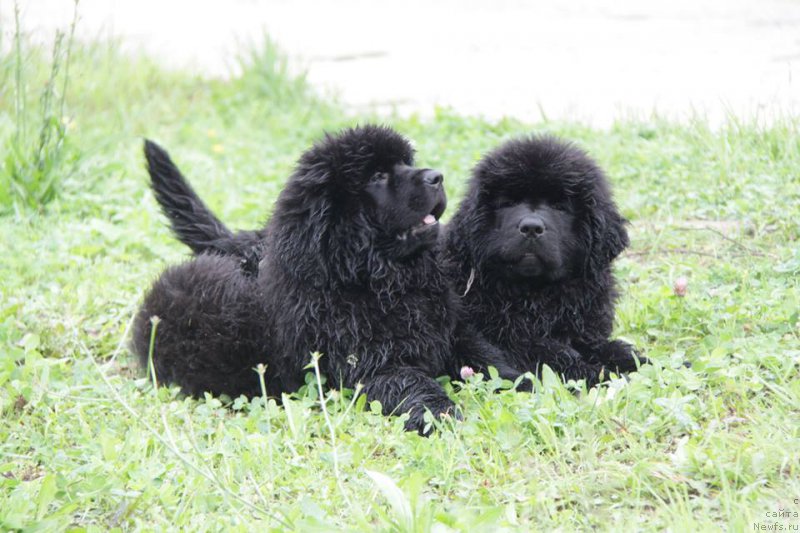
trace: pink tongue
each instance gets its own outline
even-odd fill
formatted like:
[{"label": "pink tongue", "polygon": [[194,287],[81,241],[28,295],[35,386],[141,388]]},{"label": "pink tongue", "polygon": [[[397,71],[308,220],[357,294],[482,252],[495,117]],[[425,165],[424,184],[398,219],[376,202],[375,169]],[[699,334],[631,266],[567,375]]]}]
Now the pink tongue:
[{"label": "pink tongue", "polygon": [[429,214],[424,217],[423,222],[426,225],[430,225],[436,223],[436,218],[431,214]]}]

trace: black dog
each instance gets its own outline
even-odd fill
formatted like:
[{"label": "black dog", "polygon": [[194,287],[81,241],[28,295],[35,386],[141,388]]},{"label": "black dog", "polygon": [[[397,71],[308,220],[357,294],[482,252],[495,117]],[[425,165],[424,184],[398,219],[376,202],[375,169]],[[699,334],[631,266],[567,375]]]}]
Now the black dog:
[{"label": "black dog", "polygon": [[469,319],[489,341],[512,354],[512,366],[538,372],[543,363],[567,379],[585,379],[588,386],[597,384],[604,368],[620,373],[637,369],[637,360],[630,345],[617,340],[609,341],[614,316],[615,284],[610,263],[629,243],[624,221],[615,206],[604,174],[589,156],[574,146],[550,137],[530,137],[508,142],[484,157],[475,168],[468,193],[448,227],[443,254],[444,268],[461,294]]},{"label": "black dog", "polygon": [[[520,373],[506,364],[503,354],[459,323],[457,301],[438,262],[435,246],[446,201],[440,172],[413,167],[413,150],[405,139],[388,128],[365,126],[327,137],[304,154],[278,199],[272,218],[263,231],[232,234],[199,200],[163,150],[148,142],[145,148],[154,189],[179,238],[198,254],[194,260],[167,271],[148,294],[135,323],[134,348],[143,364],[148,360],[151,315],[161,317],[155,337],[154,364],[158,378],[179,383],[186,393],[256,394],[259,386],[253,366],[266,363],[269,393],[292,392],[300,386],[312,352],[323,352],[320,366],[330,385],[353,388],[361,382],[369,400],[380,400],[385,414],[410,412],[407,428],[423,432],[425,408],[437,416],[453,412],[454,405],[434,378],[441,375],[455,375],[462,361],[476,361],[479,368],[490,364],[500,369],[505,377],[514,378]],[[240,260],[252,251],[261,258],[255,276],[242,269]]]}]

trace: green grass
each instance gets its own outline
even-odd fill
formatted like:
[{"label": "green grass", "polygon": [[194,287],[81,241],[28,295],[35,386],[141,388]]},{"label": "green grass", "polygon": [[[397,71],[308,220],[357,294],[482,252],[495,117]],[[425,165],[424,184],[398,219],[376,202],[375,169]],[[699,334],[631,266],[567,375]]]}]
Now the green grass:
[{"label": "green grass", "polygon": [[[14,112],[13,117],[13,132],[8,132],[3,141],[5,152],[0,170],[0,215],[12,210],[29,209],[41,209],[56,196],[62,171],[61,163],[71,155],[67,141],[68,123],[64,114],[67,90],[69,85],[69,69],[77,19],[77,0],[75,0],[73,19],[68,32],[56,31],[49,62],[41,61],[42,49],[35,49],[31,54],[26,46],[20,22],[20,10],[18,4],[14,4],[14,34],[12,44],[13,52],[0,57],[0,78],[3,88],[0,92],[0,97],[10,99],[13,85]],[[47,66],[47,73],[43,80],[37,80],[37,71],[31,75],[29,67],[32,63],[34,68]],[[30,101],[33,92],[38,94],[38,101]],[[33,88],[40,85],[41,89]]]},{"label": "green grass", "polygon": [[[272,400],[185,400],[173,388],[155,390],[125,348],[130,321],[141,295],[161,269],[188,256],[172,237],[147,187],[140,146],[145,135],[164,143],[210,205],[232,226],[251,227],[262,223],[297,157],[321,132],[372,119],[348,117],[336,104],[314,95],[301,79],[288,77],[273,49],[253,54],[242,77],[224,83],[160,69],[150,60],[123,56],[113,44],[74,48],[65,111],[71,157],[60,161],[58,191],[44,209],[20,209],[0,217],[0,489],[0,529],[49,530],[319,530],[439,531],[554,530],[752,530],[755,523],[799,524],[800,518],[770,518],[781,509],[800,513],[800,275],[800,139],[797,120],[789,116],[768,127],[736,122],[714,131],[700,120],[680,125],[659,120],[619,123],[606,132],[563,123],[488,122],[440,109],[432,119],[398,118],[386,120],[417,143],[419,162],[444,171],[452,210],[464,190],[469,170],[480,154],[513,135],[533,131],[562,135],[585,146],[609,172],[620,207],[631,223],[632,246],[616,264],[621,287],[616,334],[637,344],[655,363],[623,381],[577,396],[548,374],[533,395],[498,392],[498,380],[446,385],[466,419],[426,440],[402,431],[402,419],[383,417],[348,391],[326,393],[323,410],[312,370],[305,389],[279,406]],[[6,148],[16,132],[14,97],[0,92],[0,139]],[[29,75],[47,80],[47,59],[29,62]],[[685,298],[672,295],[672,282],[681,275],[690,281]]]}]

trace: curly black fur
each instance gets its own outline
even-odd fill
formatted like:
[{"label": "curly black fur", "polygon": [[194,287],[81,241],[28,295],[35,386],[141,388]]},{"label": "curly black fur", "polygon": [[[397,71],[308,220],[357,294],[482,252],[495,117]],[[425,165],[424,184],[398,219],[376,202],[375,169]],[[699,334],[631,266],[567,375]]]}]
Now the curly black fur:
[{"label": "curly black fur", "polygon": [[637,369],[637,360],[630,345],[617,340],[609,341],[614,316],[615,284],[611,269],[611,262],[629,243],[624,221],[616,208],[604,173],[588,155],[575,146],[551,137],[528,137],[507,142],[484,157],[474,169],[468,192],[448,227],[443,254],[444,267],[459,292],[465,293],[462,300],[470,321],[492,342],[512,354],[511,365],[538,373],[544,363],[566,379],[585,379],[589,387],[599,382],[604,368],[618,373]]},{"label": "curly black fur", "polygon": [[434,377],[455,374],[462,361],[478,361],[477,367],[493,364],[510,378],[520,373],[506,365],[502,353],[459,323],[457,301],[435,255],[439,217],[446,206],[441,173],[413,167],[413,150],[405,139],[387,127],[364,126],[324,138],[304,154],[279,197],[272,218],[265,229],[247,234],[260,236],[259,249],[262,256],[256,277],[245,276],[239,267],[237,241],[197,197],[163,151],[150,142],[145,149],[156,193],[179,238],[201,255],[164,273],[148,294],[135,323],[134,348],[144,366],[147,362],[152,316],[161,317],[155,337],[154,364],[159,380],[179,383],[186,393],[256,394],[258,385],[253,366],[266,363],[269,394],[295,391],[300,385],[312,352],[321,351],[320,367],[330,386],[354,388],[360,382],[368,399],[380,401],[386,414],[410,412],[407,428],[422,432],[425,408],[437,416],[453,412],[454,405]]},{"label": "curly black fur", "polygon": [[[153,361],[158,381],[164,383],[178,383],[186,394],[200,397],[204,393],[253,396],[260,393],[260,384],[253,369],[260,363],[268,364],[271,351],[269,329],[264,317],[262,294],[255,277],[243,275],[237,258],[212,254],[202,254],[186,263],[168,268],[156,281],[147,294],[134,322],[132,347],[142,366],[147,369],[152,334],[154,327]],[[279,370],[270,368],[267,385],[270,393],[289,388],[291,378],[284,376]],[[152,317],[159,317],[156,326],[151,321]],[[302,383],[297,380],[295,388]]]}]

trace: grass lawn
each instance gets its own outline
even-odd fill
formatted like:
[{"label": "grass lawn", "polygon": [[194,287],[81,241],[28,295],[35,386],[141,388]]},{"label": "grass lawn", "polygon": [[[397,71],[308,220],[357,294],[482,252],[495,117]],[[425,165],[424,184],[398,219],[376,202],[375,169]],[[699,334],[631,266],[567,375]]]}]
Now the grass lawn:
[{"label": "grass lawn", "polygon": [[[153,390],[127,350],[128,326],[144,291],[163,268],[188,256],[171,236],[148,188],[141,150],[143,136],[164,144],[210,205],[233,227],[250,228],[262,223],[299,154],[324,132],[375,118],[347,115],[336,103],[312,94],[302,79],[289,77],[269,47],[245,60],[244,74],[227,82],[162,70],[149,60],[125,57],[113,43],[72,48],[68,74],[62,62],[52,93],[51,122],[41,122],[42,93],[52,75],[48,54],[24,48],[21,70],[13,53],[0,59],[0,373],[0,529],[37,531],[178,530],[422,531],[573,530],[751,530],[767,524],[800,529],[800,139],[797,118],[785,117],[766,128],[732,119],[726,127],[712,130],[701,119],[680,124],[651,120],[620,122],[604,132],[569,123],[489,122],[440,109],[433,118],[382,118],[416,142],[419,163],[443,170],[452,212],[465,188],[469,170],[482,153],[517,133],[548,132],[576,140],[608,170],[620,209],[629,220],[633,246],[615,263],[621,291],[615,334],[640,347],[655,364],[623,380],[578,395],[547,374],[532,395],[497,390],[508,385],[493,379],[446,385],[466,418],[426,439],[404,432],[400,418],[386,418],[347,391],[326,392],[323,408],[311,374],[308,387],[279,405],[272,399],[185,399],[174,389]],[[681,276],[689,279],[685,297],[673,295],[673,282]],[[59,99],[65,72],[70,77],[62,114]],[[41,131],[51,132],[42,155],[37,152]]]}]

